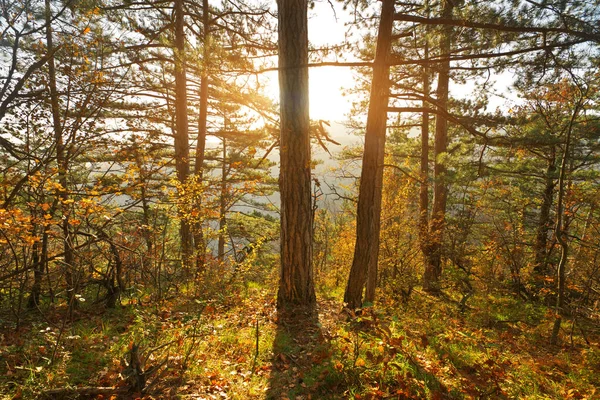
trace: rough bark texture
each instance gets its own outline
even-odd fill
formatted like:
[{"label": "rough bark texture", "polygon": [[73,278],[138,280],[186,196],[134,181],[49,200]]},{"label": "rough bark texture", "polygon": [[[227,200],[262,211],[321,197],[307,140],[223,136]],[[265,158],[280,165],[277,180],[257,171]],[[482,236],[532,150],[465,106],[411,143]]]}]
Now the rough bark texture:
[{"label": "rough bark texture", "polygon": [[279,70],[280,98],[280,176],[279,180],[281,200],[281,265],[278,298],[278,306],[280,310],[292,305],[310,305],[316,302],[313,280],[312,257],[311,177],[310,164],[308,74],[308,57],[307,0],[278,0]]},{"label": "rough bark texture", "polygon": [[[183,0],[175,0],[174,5],[175,30],[175,107],[176,127],[174,137],[175,159],[177,178],[180,183],[185,183],[189,174],[189,143],[187,99],[187,83],[185,59],[185,52],[184,15]],[[193,244],[192,234],[189,223],[182,219],[180,226],[181,246],[184,265],[190,260],[192,252]]]},{"label": "rough bark texture", "polygon": [[394,0],[383,0],[373,72],[373,76],[365,137],[365,145],[363,157],[357,211],[357,231],[354,257],[344,297],[344,301],[350,309],[362,307],[362,294],[366,281],[368,286],[364,297],[367,302],[373,302],[375,297],[379,243],[383,172],[388,97],[389,93],[389,67],[387,60],[390,49],[394,10]]},{"label": "rough bark texture", "polygon": [[[448,190],[446,178],[447,170],[445,157],[447,153],[448,137],[448,122],[442,113],[446,111],[448,103],[450,62],[446,61],[439,64],[438,81],[436,91],[438,107],[442,112],[436,115],[434,155],[435,159],[434,170],[434,193],[432,214],[429,233],[429,244],[426,248],[425,260],[426,262],[423,280],[423,288],[430,293],[436,293],[440,291],[440,279],[442,271],[442,241],[445,224],[445,216]],[[440,54],[450,54],[451,46],[452,27],[447,25],[442,28],[442,36],[440,42]],[[443,0],[442,18],[451,18],[454,5],[453,0]]]}]

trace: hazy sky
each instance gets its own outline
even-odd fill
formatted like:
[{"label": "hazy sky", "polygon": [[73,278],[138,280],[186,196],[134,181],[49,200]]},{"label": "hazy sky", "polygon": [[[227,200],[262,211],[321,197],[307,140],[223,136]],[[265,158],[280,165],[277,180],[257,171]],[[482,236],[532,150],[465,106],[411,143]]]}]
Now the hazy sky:
[{"label": "hazy sky", "polygon": [[[311,119],[316,120],[322,119],[330,121],[344,122],[346,114],[351,110],[351,100],[342,96],[341,89],[351,87],[353,83],[353,75],[349,67],[316,67],[309,70],[310,111]],[[316,2],[314,8],[309,11],[309,40],[312,47],[317,48],[344,43],[346,28],[343,23],[348,21],[349,16],[341,8],[339,3],[332,2],[336,10],[335,14],[328,2]],[[278,80],[276,71],[268,74],[270,81],[269,95],[278,101]]]}]

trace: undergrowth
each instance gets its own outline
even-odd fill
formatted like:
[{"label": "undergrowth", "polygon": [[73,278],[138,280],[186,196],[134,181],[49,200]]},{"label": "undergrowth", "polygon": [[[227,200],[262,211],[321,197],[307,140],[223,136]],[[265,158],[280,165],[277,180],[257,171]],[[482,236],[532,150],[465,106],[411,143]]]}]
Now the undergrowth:
[{"label": "undergrowth", "polygon": [[0,391],[6,399],[36,398],[48,389],[85,386],[120,387],[125,385],[128,353],[134,344],[138,346],[148,374],[144,393],[129,393],[136,398],[329,399],[346,398],[367,399],[388,398],[469,399],[482,398],[513,399],[595,398],[600,381],[600,352],[597,335],[589,331],[584,339],[581,331],[566,323],[561,347],[550,347],[547,341],[554,315],[543,306],[524,302],[501,293],[472,297],[467,309],[458,307],[452,296],[436,298],[415,290],[409,301],[401,303],[383,295],[376,308],[368,307],[357,313],[342,310],[339,293],[322,288],[318,310],[280,318],[275,311],[273,285],[248,284],[225,291],[213,299],[203,299],[187,294],[162,302],[125,301],[117,310],[77,309],[68,320],[65,305],[57,305],[46,319],[32,311],[18,328],[5,324],[1,338]]}]

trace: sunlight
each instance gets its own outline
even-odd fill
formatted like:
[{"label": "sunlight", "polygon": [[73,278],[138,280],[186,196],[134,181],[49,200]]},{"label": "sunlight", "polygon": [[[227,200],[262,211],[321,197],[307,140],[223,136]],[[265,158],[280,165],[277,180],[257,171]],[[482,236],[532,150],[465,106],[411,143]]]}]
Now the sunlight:
[{"label": "sunlight", "polygon": [[[351,67],[328,67],[309,67],[309,87],[310,119],[315,120],[325,120],[331,122],[344,122],[351,108],[351,98],[342,94],[342,90],[350,88],[355,84]],[[317,2],[309,13],[309,40],[312,48],[325,48],[344,42],[346,29],[345,24],[349,17],[341,12],[341,7],[337,7],[338,15],[334,14],[330,4]],[[270,97],[278,102],[279,98],[279,92],[277,72],[271,72],[267,74],[266,92]],[[339,61],[334,57],[329,57],[326,61]]]},{"label": "sunlight", "polygon": [[[344,122],[351,108],[351,96],[343,96],[343,90],[352,86],[353,82],[352,72],[350,68],[346,67],[328,67],[314,67],[309,69],[309,90],[310,118],[313,120],[324,120],[332,122]],[[279,100],[279,89],[277,73],[273,72],[268,75],[267,89],[265,92],[273,99],[278,102]]]},{"label": "sunlight", "polygon": [[344,121],[351,108],[351,102],[349,97],[343,96],[342,90],[351,86],[352,82],[352,74],[348,67],[318,67],[309,69],[309,75],[310,115],[312,120]]}]

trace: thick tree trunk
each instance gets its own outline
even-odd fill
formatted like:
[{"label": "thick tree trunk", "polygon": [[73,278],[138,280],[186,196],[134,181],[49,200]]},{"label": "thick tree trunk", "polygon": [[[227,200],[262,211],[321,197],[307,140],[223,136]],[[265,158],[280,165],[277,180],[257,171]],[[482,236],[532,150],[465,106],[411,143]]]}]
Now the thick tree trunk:
[{"label": "thick tree trunk", "polygon": [[383,0],[381,14],[373,72],[365,137],[365,145],[363,157],[357,209],[357,220],[356,241],[353,261],[344,296],[344,301],[350,309],[354,309],[362,306],[363,288],[367,282],[365,300],[372,303],[375,297],[379,243],[384,157],[388,100],[389,92],[389,66],[387,61],[390,50],[394,10],[394,0]]},{"label": "thick tree trunk", "polygon": [[[176,131],[174,135],[175,159],[176,170],[178,181],[182,184],[186,183],[189,173],[189,143],[188,120],[187,97],[187,83],[185,54],[184,13],[184,0],[175,0],[174,5],[175,32],[175,103]],[[185,267],[191,259],[193,244],[192,231],[189,223],[183,217],[180,223],[180,235],[182,255],[182,260]]]},{"label": "thick tree trunk", "polygon": [[279,74],[281,115],[280,120],[280,176],[279,180],[281,200],[281,265],[277,307],[282,310],[289,305],[310,305],[316,302],[313,279],[312,258],[312,232],[310,144],[309,133],[308,56],[307,0],[278,0]]},{"label": "thick tree trunk", "polygon": [[548,238],[547,238],[551,223],[550,216],[550,211],[552,207],[554,191],[556,185],[554,176],[556,169],[555,161],[556,151],[553,146],[548,163],[546,173],[545,186],[543,194],[542,204],[540,210],[540,215],[534,248],[534,271],[538,274],[547,274],[547,244]]},{"label": "thick tree trunk", "polygon": [[[448,125],[447,120],[440,112],[436,117],[434,155],[435,159],[434,170],[434,193],[432,214],[429,233],[429,244],[426,248],[425,260],[426,264],[423,279],[423,288],[430,293],[438,293],[440,289],[440,279],[442,271],[442,242],[445,224],[445,217],[448,189],[446,159],[448,140]],[[436,96],[439,109],[443,112],[447,110],[449,90],[450,61],[445,61],[439,64],[438,81],[436,91]],[[443,26],[440,44],[440,54],[451,54],[452,26]],[[454,5],[453,0],[444,0],[441,18],[451,18]]]},{"label": "thick tree trunk", "polygon": [[[51,57],[48,62],[48,85],[50,92],[50,96],[54,138],[56,149],[56,157],[58,169],[58,180],[61,187],[58,191],[57,196],[60,199],[62,211],[62,220],[61,225],[63,237],[63,243],[65,274],[70,306],[75,304],[73,300],[77,290],[77,285],[78,279],[77,274],[73,274],[74,264],[74,257],[73,242],[70,233],[69,206],[67,205],[69,198],[67,172],[68,174],[69,163],[64,142],[64,131],[61,121],[59,99],[56,80],[56,70],[54,57]],[[51,8],[50,0],[45,1],[46,34],[47,50],[50,55],[54,52],[52,23]]]}]

